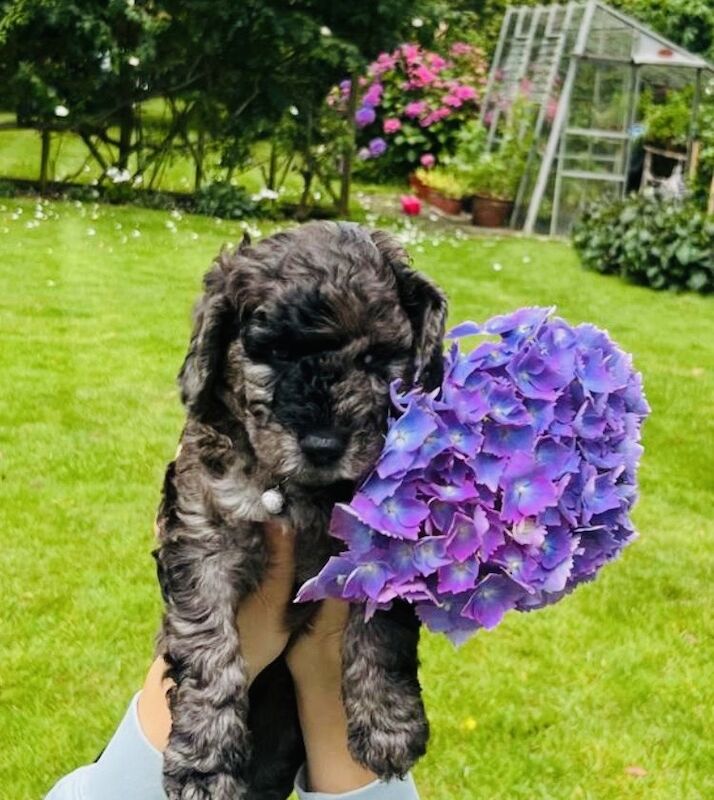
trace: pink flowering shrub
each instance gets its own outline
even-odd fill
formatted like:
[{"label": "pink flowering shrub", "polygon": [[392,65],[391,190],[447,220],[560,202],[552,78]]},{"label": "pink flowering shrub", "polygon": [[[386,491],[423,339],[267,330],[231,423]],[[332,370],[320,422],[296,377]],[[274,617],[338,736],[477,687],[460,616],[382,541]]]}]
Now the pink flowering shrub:
[{"label": "pink flowering shrub", "polygon": [[[425,156],[435,164],[440,153],[452,151],[459,127],[465,122],[477,116],[480,98],[487,79],[487,63],[482,50],[465,43],[456,43],[445,56],[423,49],[419,44],[403,44],[390,53],[382,53],[368,68],[367,75],[361,78],[355,120],[358,132],[358,157],[363,162],[378,161],[378,174],[404,175],[420,164]],[[342,110],[346,109],[351,83],[344,80],[328,97],[329,104]],[[377,149],[370,144],[379,139],[380,145]]]}]

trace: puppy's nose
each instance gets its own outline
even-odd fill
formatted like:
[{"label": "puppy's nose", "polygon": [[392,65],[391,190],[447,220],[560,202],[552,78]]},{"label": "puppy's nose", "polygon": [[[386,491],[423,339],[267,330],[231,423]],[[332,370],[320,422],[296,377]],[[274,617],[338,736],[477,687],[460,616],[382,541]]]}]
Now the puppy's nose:
[{"label": "puppy's nose", "polygon": [[308,460],[317,466],[325,466],[334,462],[343,454],[345,444],[343,437],[333,432],[321,432],[307,435],[300,440],[301,447]]}]

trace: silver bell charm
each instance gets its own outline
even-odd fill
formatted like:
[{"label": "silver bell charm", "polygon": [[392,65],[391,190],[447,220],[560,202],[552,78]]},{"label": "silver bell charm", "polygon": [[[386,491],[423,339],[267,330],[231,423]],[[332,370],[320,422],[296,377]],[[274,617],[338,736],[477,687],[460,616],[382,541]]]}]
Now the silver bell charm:
[{"label": "silver bell charm", "polygon": [[283,510],[284,504],[284,500],[283,496],[279,490],[275,488],[269,489],[262,493],[261,498],[262,504],[268,513],[275,515],[279,514]]}]

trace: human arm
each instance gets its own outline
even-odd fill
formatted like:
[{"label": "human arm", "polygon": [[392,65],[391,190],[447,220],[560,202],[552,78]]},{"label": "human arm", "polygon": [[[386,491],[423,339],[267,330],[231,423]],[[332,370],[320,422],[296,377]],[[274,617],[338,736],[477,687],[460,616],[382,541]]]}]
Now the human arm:
[{"label": "human arm", "polygon": [[[300,720],[308,758],[297,776],[295,788],[300,800],[418,800],[412,779],[382,783],[352,759],[347,748],[346,720],[340,694],[341,638],[348,609],[347,604],[331,600],[324,604],[309,633],[298,638],[286,655],[295,682]],[[165,800],[162,784],[162,755],[172,726],[167,696],[172,681],[163,677],[165,666],[162,658],[157,658],[149,669],[142,690],[135,695],[114,735],[96,763],[83,766],[61,779],[47,796],[47,800]],[[237,620],[243,653],[252,680],[285,649],[289,637],[283,626],[284,609],[290,600],[294,575],[292,534],[275,522],[265,526],[271,558],[265,579],[259,590],[242,603]]]}]

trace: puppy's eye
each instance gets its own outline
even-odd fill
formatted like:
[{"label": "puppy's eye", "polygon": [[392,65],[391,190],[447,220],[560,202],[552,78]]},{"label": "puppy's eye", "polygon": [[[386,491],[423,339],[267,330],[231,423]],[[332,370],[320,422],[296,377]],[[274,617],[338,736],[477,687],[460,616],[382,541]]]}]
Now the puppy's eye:
[{"label": "puppy's eye", "polygon": [[271,359],[279,361],[286,361],[290,359],[291,355],[288,349],[284,347],[274,347],[270,349],[270,355]]},{"label": "puppy's eye", "polygon": [[369,351],[360,354],[356,357],[355,362],[358,369],[369,370],[373,370],[382,363],[383,359],[379,359],[375,353]]}]

